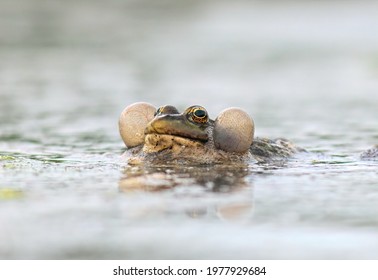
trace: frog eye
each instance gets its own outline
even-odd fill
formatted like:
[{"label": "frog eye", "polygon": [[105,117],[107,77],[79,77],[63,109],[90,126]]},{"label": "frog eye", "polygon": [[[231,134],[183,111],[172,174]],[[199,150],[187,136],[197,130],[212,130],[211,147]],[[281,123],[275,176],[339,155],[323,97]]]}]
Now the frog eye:
[{"label": "frog eye", "polygon": [[198,107],[193,110],[193,114],[192,118],[195,122],[200,123],[206,123],[208,120],[208,115],[206,110],[202,107]]},{"label": "frog eye", "polygon": [[202,120],[202,119],[206,119],[207,115],[207,112],[205,110],[201,109],[195,109],[193,113],[194,117],[195,117]]},{"label": "frog eye", "polygon": [[154,116],[170,114],[179,114],[179,112],[176,107],[175,107],[171,105],[164,105],[166,106],[162,106],[157,109],[154,115]]},{"label": "frog eye", "polygon": [[206,109],[201,106],[190,106],[186,111],[188,115],[188,119],[193,122],[196,123],[203,124],[207,123],[209,118]]}]

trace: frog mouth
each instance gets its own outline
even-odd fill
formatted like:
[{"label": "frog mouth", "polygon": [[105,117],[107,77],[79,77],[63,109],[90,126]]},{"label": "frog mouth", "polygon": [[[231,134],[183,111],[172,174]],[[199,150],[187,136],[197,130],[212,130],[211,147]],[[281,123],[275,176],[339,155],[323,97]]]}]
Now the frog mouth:
[{"label": "frog mouth", "polygon": [[209,138],[207,133],[204,128],[195,125],[186,120],[184,116],[180,115],[162,115],[154,118],[147,126],[145,130],[145,135],[147,136],[152,134],[161,135],[165,135],[169,137],[175,137],[179,139],[184,139],[202,142],[207,142]]}]

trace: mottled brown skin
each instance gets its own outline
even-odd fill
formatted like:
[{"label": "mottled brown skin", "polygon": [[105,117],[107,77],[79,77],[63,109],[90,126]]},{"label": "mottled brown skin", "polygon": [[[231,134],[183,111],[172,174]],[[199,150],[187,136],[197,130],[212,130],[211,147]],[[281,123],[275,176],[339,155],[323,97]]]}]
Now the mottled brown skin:
[{"label": "mottled brown skin", "polygon": [[[190,163],[199,164],[248,162],[254,160],[261,162],[278,159],[288,158],[295,153],[303,150],[296,147],[291,143],[284,139],[271,140],[262,138],[255,138],[252,143],[254,127],[250,128],[252,134],[247,146],[243,143],[245,137],[240,139],[236,138],[238,146],[234,149],[239,151],[226,151],[216,147],[220,146],[214,144],[214,128],[217,121],[210,120],[206,111],[202,106],[192,106],[180,114],[176,108],[172,106],[163,106],[157,110],[153,119],[146,125],[144,142],[140,145],[127,150],[124,155],[130,164],[137,164],[145,162],[160,163]],[[239,147],[246,146],[245,150],[240,151]],[[231,146],[226,143],[225,147]]]}]

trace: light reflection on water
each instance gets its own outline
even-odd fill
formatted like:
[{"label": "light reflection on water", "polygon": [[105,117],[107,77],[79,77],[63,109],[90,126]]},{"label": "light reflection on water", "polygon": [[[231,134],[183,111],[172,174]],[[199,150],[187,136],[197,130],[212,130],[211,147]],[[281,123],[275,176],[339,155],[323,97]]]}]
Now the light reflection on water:
[{"label": "light reflection on water", "polygon": [[[166,7],[147,1],[110,1],[105,5],[101,1],[81,2],[74,6],[26,0],[21,6],[9,1],[0,3],[0,61],[0,258],[318,258],[378,258],[376,236],[378,221],[377,161],[361,161],[358,154],[377,143],[378,73],[378,41],[369,31],[378,27],[376,2],[344,3],[336,2],[292,4],[206,1],[166,1]],[[135,101],[147,101],[157,105],[172,104],[181,109],[193,104],[205,105],[213,119],[225,107],[241,106],[255,119],[257,136],[287,137],[310,152],[285,162],[270,164],[247,163],[245,167],[219,166],[186,167],[152,166],[130,167],[119,158],[124,149],[118,133],[117,120],[123,107]]]}]

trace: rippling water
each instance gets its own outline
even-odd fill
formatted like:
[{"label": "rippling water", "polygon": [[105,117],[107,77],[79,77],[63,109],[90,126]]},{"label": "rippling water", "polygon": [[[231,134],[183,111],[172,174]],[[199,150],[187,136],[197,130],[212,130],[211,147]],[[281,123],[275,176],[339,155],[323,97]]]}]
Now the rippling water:
[{"label": "rippling water", "polygon": [[[185,258],[356,259],[378,258],[378,176],[377,161],[361,161],[358,154],[377,143],[378,73],[378,6],[376,2],[291,1],[284,3],[273,1],[158,1],[77,1],[70,3],[66,1],[8,0],[0,2],[0,251],[0,259],[126,258],[137,259]],[[225,166],[186,167],[164,166],[130,167],[119,158],[124,149],[118,133],[117,122],[122,108],[135,101],[147,101],[156,105],[171,104],[183,109],[192,104],[200,104],[206,107],[213,119],[224,107],[241,106],[255,119],[257,136],[286,137],[310,151],[287,162],[261,165],[250,162],[241,167]],[[125,184],[126,180],[142,174],[149,184]]]}]

